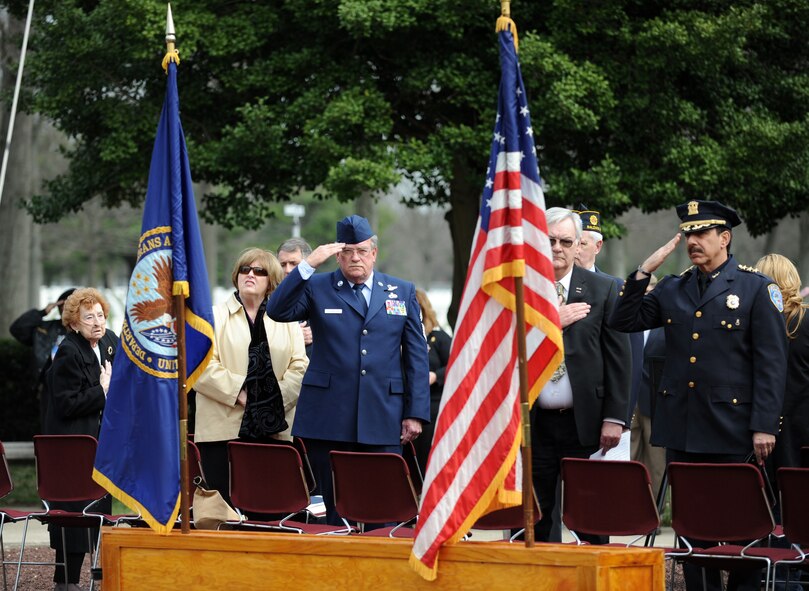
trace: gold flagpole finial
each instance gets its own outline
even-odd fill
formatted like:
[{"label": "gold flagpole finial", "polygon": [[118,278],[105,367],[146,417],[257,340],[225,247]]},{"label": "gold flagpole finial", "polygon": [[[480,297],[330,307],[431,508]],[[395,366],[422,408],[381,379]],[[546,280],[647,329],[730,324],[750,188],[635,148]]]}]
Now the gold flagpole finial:
[{"label": "gold flagpole finial", "polygon": [[513,35],[515,51],[518,51],[518,37],[516,25],[510,17],[510,0],[501,0],[501,16],[497,19],[496,26],[496,32],[499,32],[510,29]]},{"label": "gold flagpole finial", "polygon": [[167,52],[163,59],[162,65],[165,72],[167,72],[169,62],[173,62],[179,66],[180,60],[178,51],[175,47],[176,38],[174,25],[170,3],[167,6],[166,36],[165,37],[167,48]]}]

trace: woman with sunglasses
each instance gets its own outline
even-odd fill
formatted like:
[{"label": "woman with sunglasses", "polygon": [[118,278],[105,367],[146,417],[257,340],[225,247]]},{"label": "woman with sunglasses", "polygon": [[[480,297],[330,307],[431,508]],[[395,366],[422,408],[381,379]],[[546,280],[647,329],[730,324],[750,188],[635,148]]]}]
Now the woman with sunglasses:
[{"label": "woman with sunglasses", "polygon": [[303,376],[308,365],[301,328],[297,322],[276,323],[265,314],[266,300],[283,278],[283,272],[276,257],[261,248],[248,248],[240,254],[233,268],[232,281],[236,291],[225,303],[214,306],[215,336],[213,358],[196,383],[195,440],[200,450],[203,470],[209,487],[218,490],[229,502],[229,477],[227,447],[228,441],[268,442],[291,439],[291,428]]}]

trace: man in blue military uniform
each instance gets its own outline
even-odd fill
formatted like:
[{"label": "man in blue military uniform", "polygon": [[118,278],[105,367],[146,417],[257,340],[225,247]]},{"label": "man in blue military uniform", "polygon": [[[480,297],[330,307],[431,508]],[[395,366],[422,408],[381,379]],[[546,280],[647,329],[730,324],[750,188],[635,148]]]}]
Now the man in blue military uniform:
[{"label": "man in blue military uniform", "polygon": [[[288,274],[272,295],[266,313],[274,320],[282,322],[308,320],[312,330],[314,346],[299,398],[292,433],[305,439],[312,467],[324,498],[329,524],[339,524],[334,507],[329,451],[339,450],[401,453],[401,444],[410,442],[420,434],[422,422],[429,422],[430,408],[428,351],[413,283],[374,271],[377,249],[377,239],[365,218],[354,215],[337,222],[337,242],[319,246]],[[328,274],[314,274],[314,269],[335,255],[340,269]]]},{"label": "man in blue military uniform", "polygon": [[[742,462],[753,452],[761,464],[774,448],[785,385],[787,354],[782,298],[778,287],[767,277],[739,263],[730,255],[731,229],[742,222],[733,209],[715,201],[691,201],[677,207],[681,232],[650,256],[627,278],[610,319],[611,325],[623,331],[636,331],[662,326],[665,330],[665,365],[656,398],[651,444],[667,447],[667,461],[692,462]],[[693,266],[678,276],[666,276],[651,293],[643,295],[651,275],[683,240]],[[760,589],[760,569],[730,573],[728,589]],[[702,569],[686,564],[686,588],[702,589]],[[706,571],[708,589],[720,589],[719,571]]]}]

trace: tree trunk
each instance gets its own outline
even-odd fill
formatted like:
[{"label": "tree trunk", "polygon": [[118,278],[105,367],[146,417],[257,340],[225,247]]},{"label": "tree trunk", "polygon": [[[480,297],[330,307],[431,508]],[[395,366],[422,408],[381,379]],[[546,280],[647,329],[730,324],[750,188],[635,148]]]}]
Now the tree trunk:
[{"label": "tree trunk", "polygon": [[[19,112],[16,118],[4,188],[0,205],[0,294],[0,335],[9,336],[8,327],[21,313],[30,308],[39,306],[39,282],[41,278],[41,260],[34,255],[39,250],[38,237],[30,217],[20,206],[21,202],[32,195],[34,189],[38,184],[37,166],[32,154],[33,130],[33,119]],[[0,15],[0,63],[2,67],[2,92],[11,94],[16,78],[16,71],[8,70],[8,64],[19,59],[19,47],[11,44],[19,42],[24,24],[12,18],[4,11]],[[4,103],[0,133],[5,141],[10,117],[10,103]]]},{"label": "tree trunk", "polygon": [[366,218],[368,221],[373,231],[377,232],[377,217],[375,200],[371,192],[365,190],[360,196],[355,199],[356,214]]},{"label": "tree trunk", "polygon": [[469,171],[468,167],[456,161],[453,167],[453,178],[451,184],[451,208],[445,215],[452,236],[453,252],[452,300],[447,313],[448,322],[454,329],[464,288],[479,211],[479,207],[482,183],[482,176]]},{"label": "tree trunk", "polygon": [[[201,202],[202,196],[214,188],[208,183],[194,183],[194,189],[204,253],[205,253],[206,265],[208,276],[209,285],[212,291],[215,286],[219,284],[218,269],[218,264],[219,228],[215,225],[205,222],[199,214],[201,210]],[[225,285],[230,283],[226,280]]]}]

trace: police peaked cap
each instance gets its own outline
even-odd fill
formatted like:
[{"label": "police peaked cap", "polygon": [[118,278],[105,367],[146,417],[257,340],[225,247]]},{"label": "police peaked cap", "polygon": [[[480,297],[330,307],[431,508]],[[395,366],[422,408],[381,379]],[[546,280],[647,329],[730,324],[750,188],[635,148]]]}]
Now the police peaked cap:
[{"label": "police peaked cap", "polygon": [[367,219],[358,215],[354,214],[343,219],[336,224],[336,241],[348,244],[357,244],[365,241],[371,238],[374,234]]},{"label": "police peaked cap", "polygon": [[679,229],[686,234],[713,228],[723,228],[730,229],[742,223],[735,210],[717,201],[693,200],[675,207],[681,222]]}]

